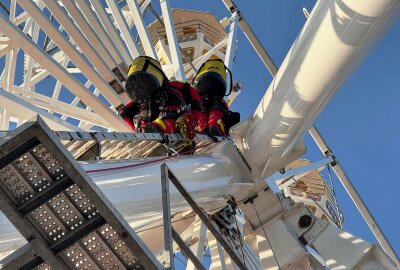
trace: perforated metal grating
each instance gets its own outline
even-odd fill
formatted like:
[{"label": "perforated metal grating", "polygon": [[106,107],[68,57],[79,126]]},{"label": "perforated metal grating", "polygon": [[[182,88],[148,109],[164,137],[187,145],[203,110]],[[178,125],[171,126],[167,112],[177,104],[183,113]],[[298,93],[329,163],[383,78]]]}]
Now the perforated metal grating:
[{"label": "perforated metal grating", "polygon": [[[146,269],[161,269],[162,267],[155,258],[146,248],[126,222],[104,197],[94,184],[83,171],[78,168],[72,157],[67,158],[68,152],[53,141],[56,137],[42,124],[28,124],[25,128],[34,132],[25,132],[23,127],[9,140],[0,141],[0,208],[26,239],[34,250],[35,257],[19,259],[25,265],[18,265],[18,260],[13,260],[11,264],[6,264],[2,269]],[[139,251],[139,256],[132,250]]]}]

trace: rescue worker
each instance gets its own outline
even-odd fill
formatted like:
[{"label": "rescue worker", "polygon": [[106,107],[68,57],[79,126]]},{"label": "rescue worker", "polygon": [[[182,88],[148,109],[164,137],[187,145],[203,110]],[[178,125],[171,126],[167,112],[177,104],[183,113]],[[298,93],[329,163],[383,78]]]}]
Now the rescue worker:
[{"label": "rescue worker", "polygon": [[170,82],[162,70],[159,62],[152,58],[145,56],[139,56],[133,62],[129,69],[126,84],[126,92],[132,101],[123,108],[120,114],[126,123],[131,127],[134,132],[157,133],[180,133],[191,140],[195,137],[195,128],[200,117],[201,109],[201,100],[196,90],[187,83],[177,82],[178,81]]},{"label": "rescue worker", "polygon": [[[220,59],[212,59],[206,61],[200,68],[193,80],[193,85],[197,90],[202,100],[202,109],[200,119],[196,128],[197,132],[207,133],[212,136],[220,136],[225,137],[228,135],[230,127],[231,127],[240,121],[240,114],[236,112],[231,112],[224,98],[226,90],[226,71],[229,71],[231,82],[230,84],[232,89],[232,76],[230,70],[226,68],[223,61]],[[231,91],[227,94],[228,96]]]}]

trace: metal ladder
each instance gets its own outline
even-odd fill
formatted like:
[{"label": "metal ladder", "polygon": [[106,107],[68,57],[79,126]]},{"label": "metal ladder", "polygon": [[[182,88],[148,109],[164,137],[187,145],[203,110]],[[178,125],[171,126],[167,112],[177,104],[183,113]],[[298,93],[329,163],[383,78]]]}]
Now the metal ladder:
[{"label": "metal ladder", "polygon": [[29,243],[0,261],[3,269],[164,269],[164,268],[123,218],[79,165],[74,158],[60,142],[59,138],[47,127],[43,120],[38,117],[37,121],[26,123],[14,131],[10,133],[0,141],[0,209]]}]

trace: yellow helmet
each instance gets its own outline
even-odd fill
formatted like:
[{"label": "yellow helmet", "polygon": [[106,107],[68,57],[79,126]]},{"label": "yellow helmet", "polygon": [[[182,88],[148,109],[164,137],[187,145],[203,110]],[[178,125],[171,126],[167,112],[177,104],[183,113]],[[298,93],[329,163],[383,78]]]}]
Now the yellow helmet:
[{"label": "yellow helmet", "polygon": [[226,70],[228,70],[230,74],[231,84],[230,84],[232,88],[232,78],[230,70],[225,66],[224,62],[220,59],[211,59],[204,62],[193,79],[193,86],[197,89],[200,96],[203,97],[211,97],[216,96],[219,98],[223,98],[225,94],[226,90]]},{"label": "yellow helmet", "polygon": [[160,63],[156,60],[150,57],[146,56],[140,56],[135,58],[128,71],[126,84],[125,86],[127,94],[134,102],[142,102],[147,100],[156,94],[162,85],[165,80],[168,80],[166,76],[162,70]]}]

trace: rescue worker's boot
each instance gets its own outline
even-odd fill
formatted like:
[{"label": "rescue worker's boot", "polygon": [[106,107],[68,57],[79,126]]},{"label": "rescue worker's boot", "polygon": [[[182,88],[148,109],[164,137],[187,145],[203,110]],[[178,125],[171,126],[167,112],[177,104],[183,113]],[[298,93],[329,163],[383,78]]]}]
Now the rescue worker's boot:
[{"label": "rescue worker's boot", "polygon": [[222,111],[218,109],[210,110],[208,123],[209,133],[211,136],[215,136],[226,137],[227,133],[225,129],[225,124],[223,120],[222,119],[224,115],[223,111]]},{"label": "rescue worker's boot", "polygon": [[184,114],[177,119],[175,123],[177,128],[182,135],[186,138],[190,140],[193,140],[196,135],[195,126],[196,128],[196,122],[194,116],[189,112],[185,112]]},{"label": "rescue worker's boot", "polygon": [[203,133],[208,133],[208,123],[209,117],[207,112],[203,112],[203,110],[200,114],[195,130],[198,132]]},{"label": "rescue worker's boot", "polygon": [[180,131],[176,128],[175,121],[174,119],[170,118],[165,119],[157,118],[149,124],[147,125],[151,125],[153,126],[159,130],[158,132],[160,132],[164,134],[171,134],[179,132]]}]

